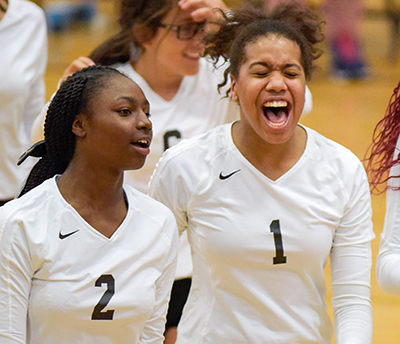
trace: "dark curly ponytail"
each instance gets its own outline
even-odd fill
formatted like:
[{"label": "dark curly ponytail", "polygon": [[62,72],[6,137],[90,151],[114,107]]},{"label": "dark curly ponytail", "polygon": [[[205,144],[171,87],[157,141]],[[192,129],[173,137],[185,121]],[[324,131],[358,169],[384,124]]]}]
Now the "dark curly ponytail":
[{"label": "dark curly ponytail", "polygon": [[117,75],[125,75],[110,67],[98,66],[90,66],[79,71],[70,76],[66,81],[62,83],[59,89],[50,103],[46,116],[44,132],[45,140],[37,144],[20,158],[19,163],[22,163],[29,155],[36,156],[41,158],[32,169],[23,188],[18,197],[19,197],[38,185],[57,174],[62,174],[65,170],[73,157],[75,149],[75,136],[71,129],[76,116],[80,113],[90,114],[90,101],[107,86],[109,80]]},{"label": "dark curly ponytail", "polygon": [[323,41],[322,26],[323,22],[319,18],[312,10],[296,2],[290,2],[279,5],[270,13],[266,13],[248,4],[244,7],[226,14],[222,13],[222,19],[216,23],[219,28],[205,37],[205,45],[206,43],[205,55],[210,57],[216,66],[220,63],[221,58],[225,61],[229,61],[229,65],[225,71],[224,76],[224,81],[218,86],[220,88],[227,84],[229,73],[237,78],[239,73],[240,68],[244,61],[246,48],[249,44],[254,43],[257,39],[273,34],[284,37],[294,42],[300,47],[302,63],[307,80],[311,78],[314,60],[321,56],[322,52],[314,46]]}]

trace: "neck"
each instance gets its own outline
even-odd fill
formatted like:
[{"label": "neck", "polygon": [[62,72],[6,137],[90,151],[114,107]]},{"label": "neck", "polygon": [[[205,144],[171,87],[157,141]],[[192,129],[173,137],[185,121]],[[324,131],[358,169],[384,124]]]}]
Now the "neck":
[{"label": "neck", "polygon": [[148,56],[145,51],[137,62],[133,63],[133,67],[137,73],[141,75],[152,89],[156,93],[165,100],[169,101],[174,98],[178,91],[183,80],[183,76],[172,73],[160,67],[159,63],[157,61],[156,57]]},{"label": "neck", "polygon": [[298,126],[292,136],[288,141],[281,144],[271,144],[259,139],[252,139],[249,135],[243,136],[240,128],[241,122],[237,122],[233,127],[232,132],[234,143],[245,158],[262,173],[272,180],[276,180],[291,169],[295,165],[302,155],[305,149],[307,139],[307,135],[305,131],[302,127]]},{"label": "neck", "polygon": [[111,238],[115,231],[119,228],[127,214],[127,205],[125,201],[122,185],[123,179],[123,172],[118,174],[114,173],[105,173],[93,166],[87,168],[77,165],[72,161],[59,180],[58,186],[61,194],[66,201],[74,208],[83,219],[104,236]]},{"label": "neck", "polygon": [[111,173],[105,173],[91,166],[88,168],[76,164],[72,161],[59,180],[59,188],[61,193],[68,203],[73,204],[85,204],[89,203],[93,205],[93,207],[100,209],[110,207],[123,200],[123,190],[122,186],[123,182],[123,171],[119,174]]}]

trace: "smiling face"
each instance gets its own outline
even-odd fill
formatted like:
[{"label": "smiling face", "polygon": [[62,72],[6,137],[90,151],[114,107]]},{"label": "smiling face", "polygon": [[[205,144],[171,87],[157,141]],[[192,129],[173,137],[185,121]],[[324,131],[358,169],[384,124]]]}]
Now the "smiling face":
[{"label": "smiling face", "polygon": [[[172,76],[182,78],[188,75],[194,75],[198,73],[200,64],[199,62],[205,46],[200,41],[201,35],[199,32],[193,39],[187,40],[178,40],[176,31],[167,28],[159,27],[154,37],[150,41],[142,43],[146,53],[141,58],[149,58],[153,60],[154,68],[165,73],[170,73]],[[183,11],[176,5],[160,22],[165,25],[176,25],[178,26],[194,22],[192,21],[189,11]]]},{"label": "smiling face", "polygon": [[73,131],[77,137],[76,148],[81,147],[90,161],[94,161],[95,166],[101,166],[119,173],[124,170],[138,169],[142,167],[149,152],[149,147],[152,137],[152,125],[149,119],[149,104],[139,86],[128,78],[120,75],[111,78],[101,92],[93,97],[89,104],[90,114],[79,114],[76,118],[73,125]]},{"label": "smiling face", "polygon": [[245,51],[246,55],[244,62],[240,68],[237,78],[231,76],[231,89],[232,99],[239,102],[241,110],[240,136],[255,142],[263,142],[269,144],[282,144],[290,141],[295,131],[304,106],[305,98],[305,75],[301,60],[301,52],[299,46],[294,42],[282,36],[271,34],[262,37],[247,46]]}]

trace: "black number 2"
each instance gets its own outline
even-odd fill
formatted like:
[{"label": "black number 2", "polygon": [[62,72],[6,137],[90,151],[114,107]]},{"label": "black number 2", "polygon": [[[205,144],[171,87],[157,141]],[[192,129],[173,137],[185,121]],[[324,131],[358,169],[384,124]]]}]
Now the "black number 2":
[{"label": "black number 2", "polygon": [[114,310],[108,310],[102,313],[102,311],[107,305],[109,303],[115,292],[115,282],[114,277],[110,274],[105,274],[107,275],[102,275],[96,280],[95,285],[97,287],[101,287],[103,284],[107,284],[107,289],[104,293],[100,300],[94,308],[92,315],[92,320],[113,320]]},{"label": "black number 2", "polygon": [[273,220],[270,225],[270,232],[273,233],[276,253],[274,258],[273,259],[273,264],[282,264],[286,263],[286,256],[284,256],[283,242],[280,228],[280,224],[279,220]]}]

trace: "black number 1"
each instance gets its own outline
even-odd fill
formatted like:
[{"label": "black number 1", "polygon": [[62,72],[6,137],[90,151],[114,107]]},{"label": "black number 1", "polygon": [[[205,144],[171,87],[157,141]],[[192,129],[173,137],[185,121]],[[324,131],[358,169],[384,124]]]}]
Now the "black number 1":
[{"label": "black number 1", "polygon": [[102,311],[107,305],[113,296],[115,292],[115,281],[112,275],[108,274],[106,275],[102,275],[96,280],[95,285],[96,287],[100,287],[104,284],[107,284],[107,289],[104,293],[100,300],[94,308],[92,315],[92,320],[113,320],[114,310],[108,310],[102,313]]},{"label": "black number 1", "polygon": [[270,232],[273,233],[274,237],[275,247],[276,253],[274,258],[273,259],[273,264],[282,264],[286,263],[286,256],[284,256],[284,251],[283,246],[282,237],[280,229],[280,224],[279,220],[273,220],[270,225]]}]

